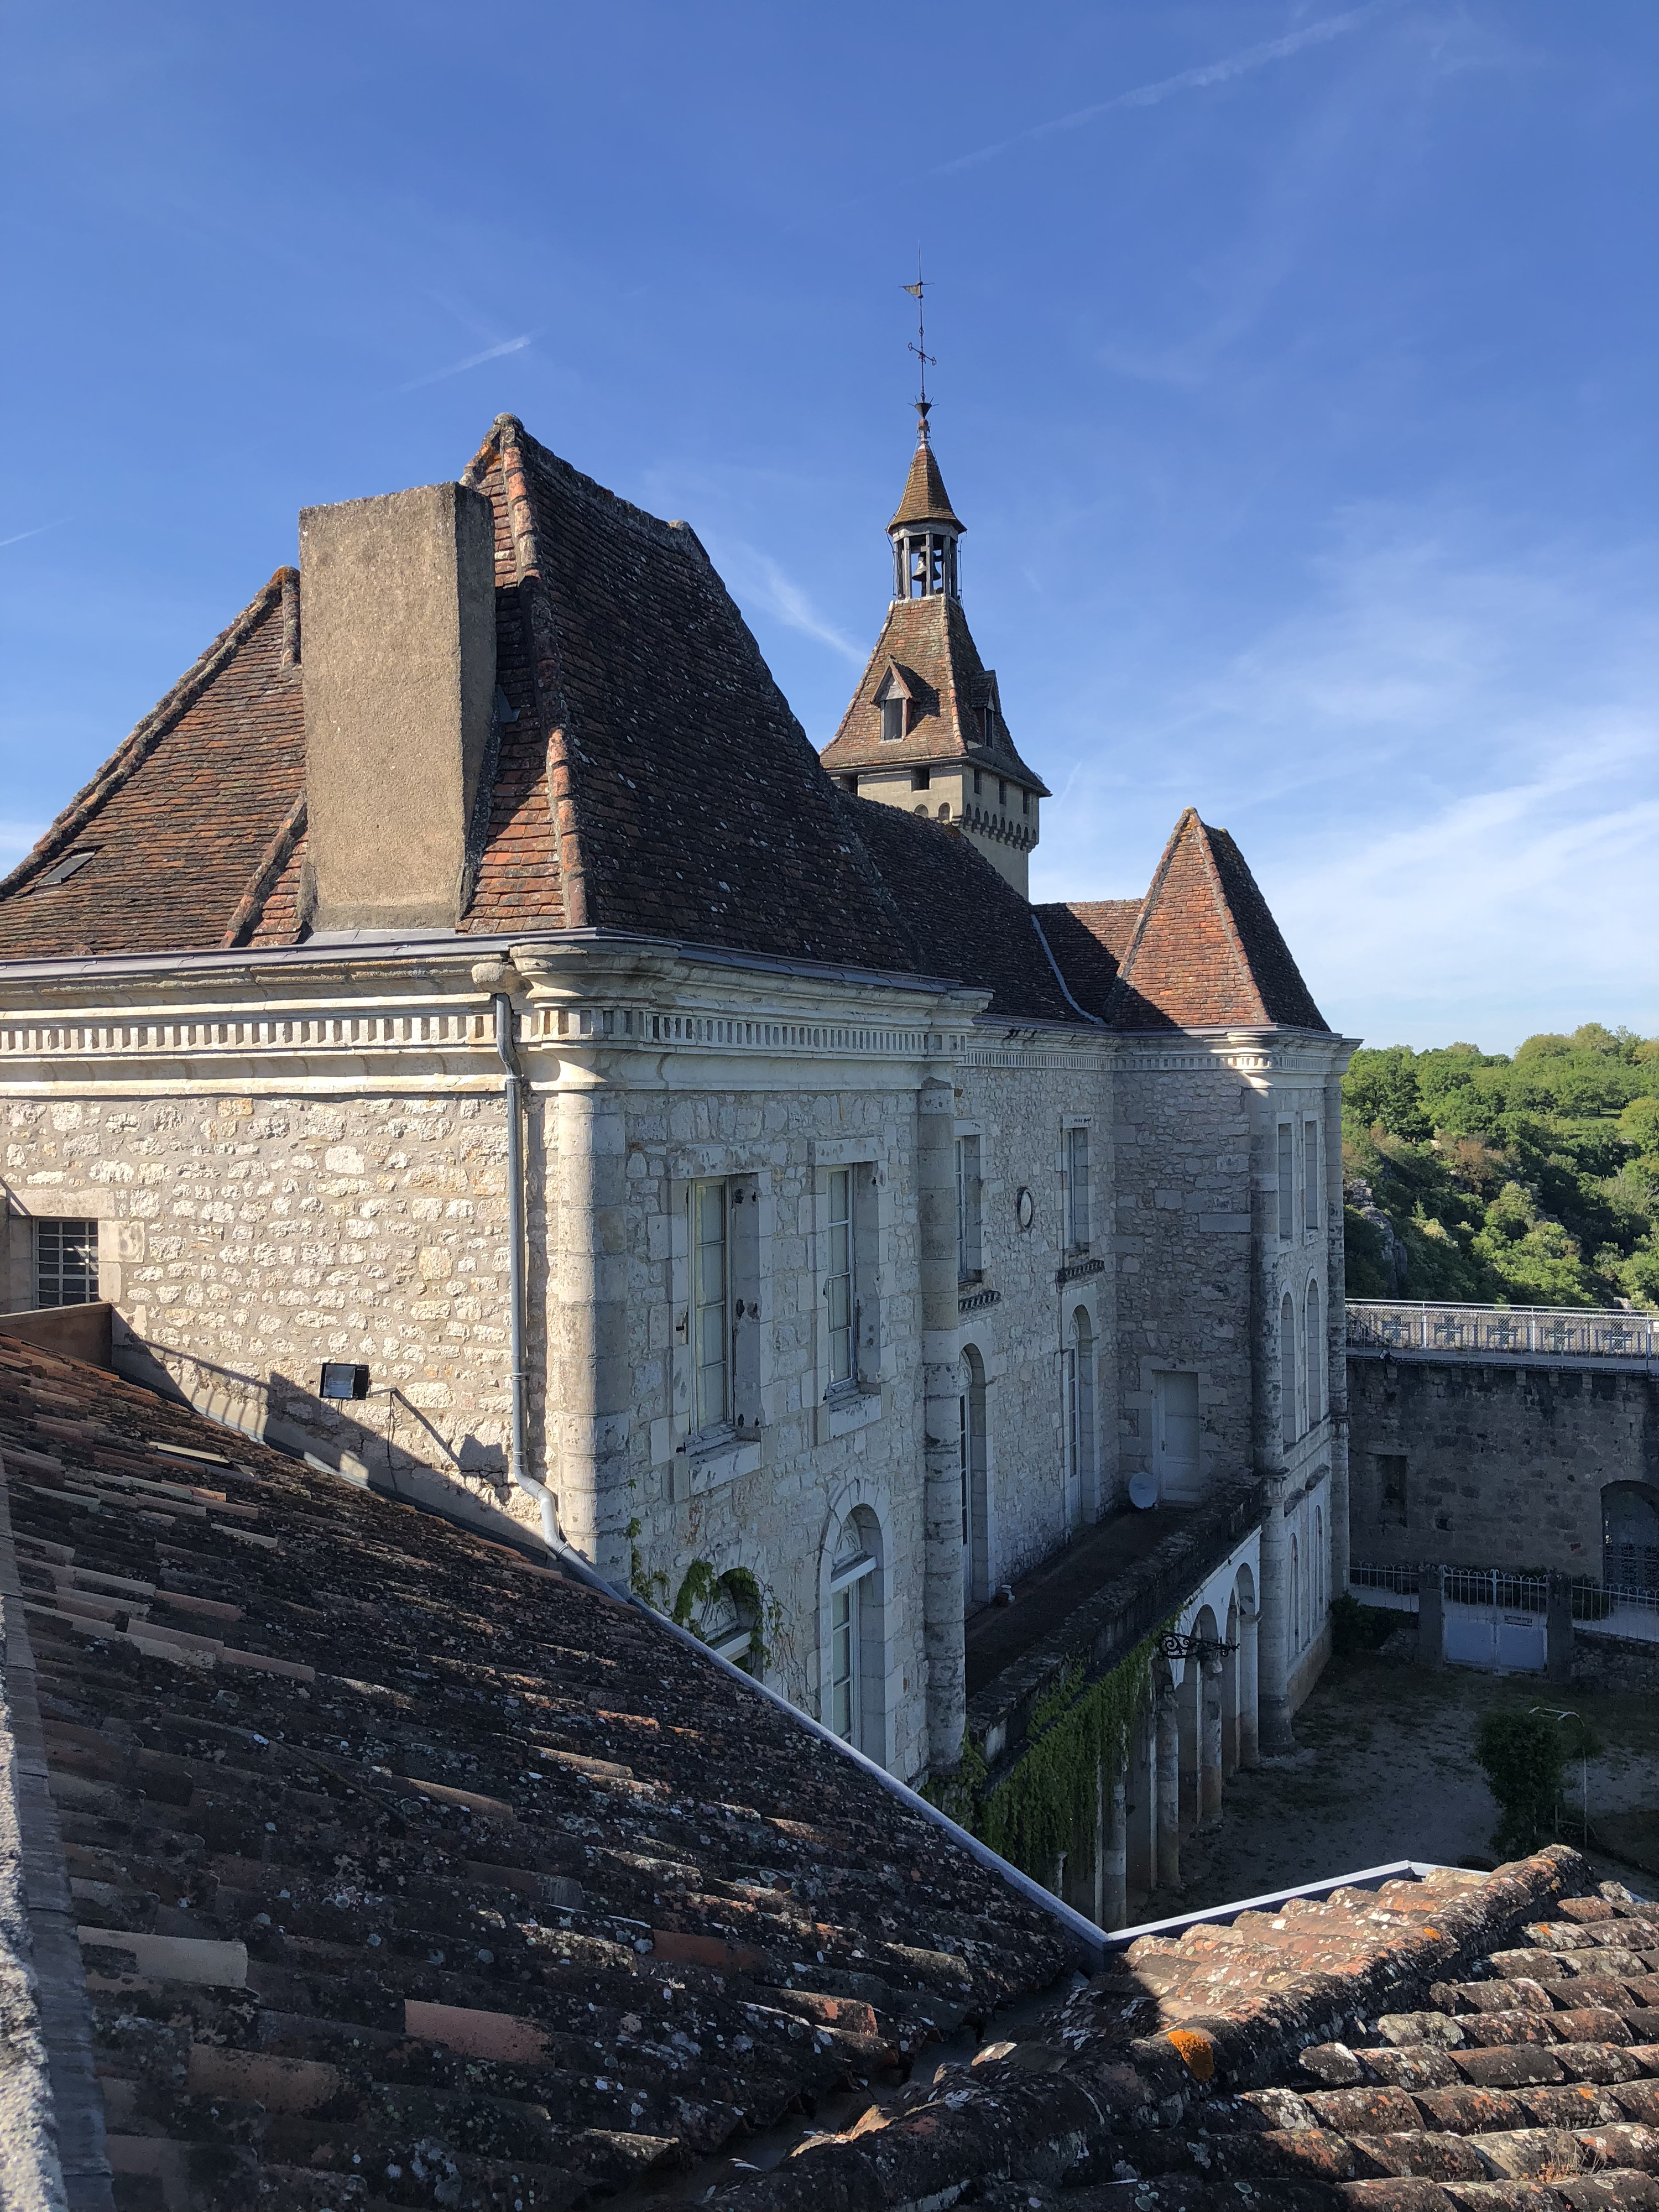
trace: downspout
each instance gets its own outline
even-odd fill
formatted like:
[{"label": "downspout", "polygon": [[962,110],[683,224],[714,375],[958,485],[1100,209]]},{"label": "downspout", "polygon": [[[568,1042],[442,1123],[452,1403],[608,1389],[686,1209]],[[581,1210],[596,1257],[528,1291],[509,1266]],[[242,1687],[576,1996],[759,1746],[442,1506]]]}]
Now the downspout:
[{"label": "downspout", "polygon": [[523,981],[510,962],[497,958],[481,961],[472,968],[472,981],[491,994],[495,1022],[495,1045],[503,1072],[507,1143],[507,1190],[508,1208],[510,1413],[509,1479],[513,1486],[535,1498],[540,1507],[544,1539],[551,1548],[560,1547],[553,1493],[530,1473],[526,1442],[527,1370],[526,1353],[526,1218],[523,1125],[523,1076],[514,1046],[513,993]]}]

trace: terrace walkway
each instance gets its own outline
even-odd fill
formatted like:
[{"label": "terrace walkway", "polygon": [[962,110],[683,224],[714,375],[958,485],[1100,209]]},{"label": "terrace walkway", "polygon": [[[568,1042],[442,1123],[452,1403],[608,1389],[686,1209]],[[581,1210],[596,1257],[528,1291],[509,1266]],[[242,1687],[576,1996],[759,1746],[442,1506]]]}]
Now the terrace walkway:
[{"label": "terrace walkway", "polygon": [[1347,1307],[1349,1353],[1437,1358],[1636,1369],[1659,1374],[1659,1316],[1607,1309],[1543,1309],[1514,1306],[1349,1300]]}]

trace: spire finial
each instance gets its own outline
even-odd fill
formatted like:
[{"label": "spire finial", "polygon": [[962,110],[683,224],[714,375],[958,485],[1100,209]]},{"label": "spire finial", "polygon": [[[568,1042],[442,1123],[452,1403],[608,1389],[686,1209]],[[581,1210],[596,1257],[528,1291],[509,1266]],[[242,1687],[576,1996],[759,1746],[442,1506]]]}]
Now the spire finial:
[{"label": "spire finial", "polygon": [[907,283],[902,288],[917,301],[918,324],[918,339],[908,344],[908,349],[919,358],[920,387],[915,404],[918,415],[920,436],[925,443],[927,437],[927,418],[932,406],[926,392],[926,367],[937,365],[937,360],[925,350],[924,292],[926,281],[922,272],[921,248],[918,246],[918,277],[914,284]]}]

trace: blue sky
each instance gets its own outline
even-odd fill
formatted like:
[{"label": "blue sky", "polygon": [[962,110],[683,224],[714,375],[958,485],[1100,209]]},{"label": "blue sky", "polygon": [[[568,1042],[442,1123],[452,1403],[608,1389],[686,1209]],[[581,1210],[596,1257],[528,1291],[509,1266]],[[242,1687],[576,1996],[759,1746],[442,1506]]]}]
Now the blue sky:
[{"label": "blue sky", "polygon": [[870,6],[288,4],[283,9],[13,0],[1,123],[11,340],[0,359],[3,727],[0,861],[9,862],[294,546],[299,507],[457,475],[501,409],[623,495],[698,527],[813,740],[828,741],[881,619],[889,572],[884,537],[912,439],[906,277],[926,250],[938,453],[963,519],[965,604],[1018,743],[1051,782],[1034,896],[1138,892],[1182,805],[1235,832],[1274,906],[1328,1020],[1374,1042],[1474,1040],[1491,1050],[1586,1018],[1659,1032],[1655,232],[1659,198],[1659,12],[1649,0],[1146,0],[913,13]]}]

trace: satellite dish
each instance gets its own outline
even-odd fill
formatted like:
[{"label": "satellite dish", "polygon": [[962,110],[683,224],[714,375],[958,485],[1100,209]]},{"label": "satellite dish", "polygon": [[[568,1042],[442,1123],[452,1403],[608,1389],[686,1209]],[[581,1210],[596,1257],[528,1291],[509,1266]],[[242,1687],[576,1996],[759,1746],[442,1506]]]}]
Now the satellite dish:
[{"label": "satellite dish", "polygon": [[1157,1504],[1158,1494],[1158,1484],[1154,1477],[1143,1472],[1135,1474],[1130,1479],[1129,1495],[1131,1502],[1136,1508],[1143,1510],[1150,1509]]}]

